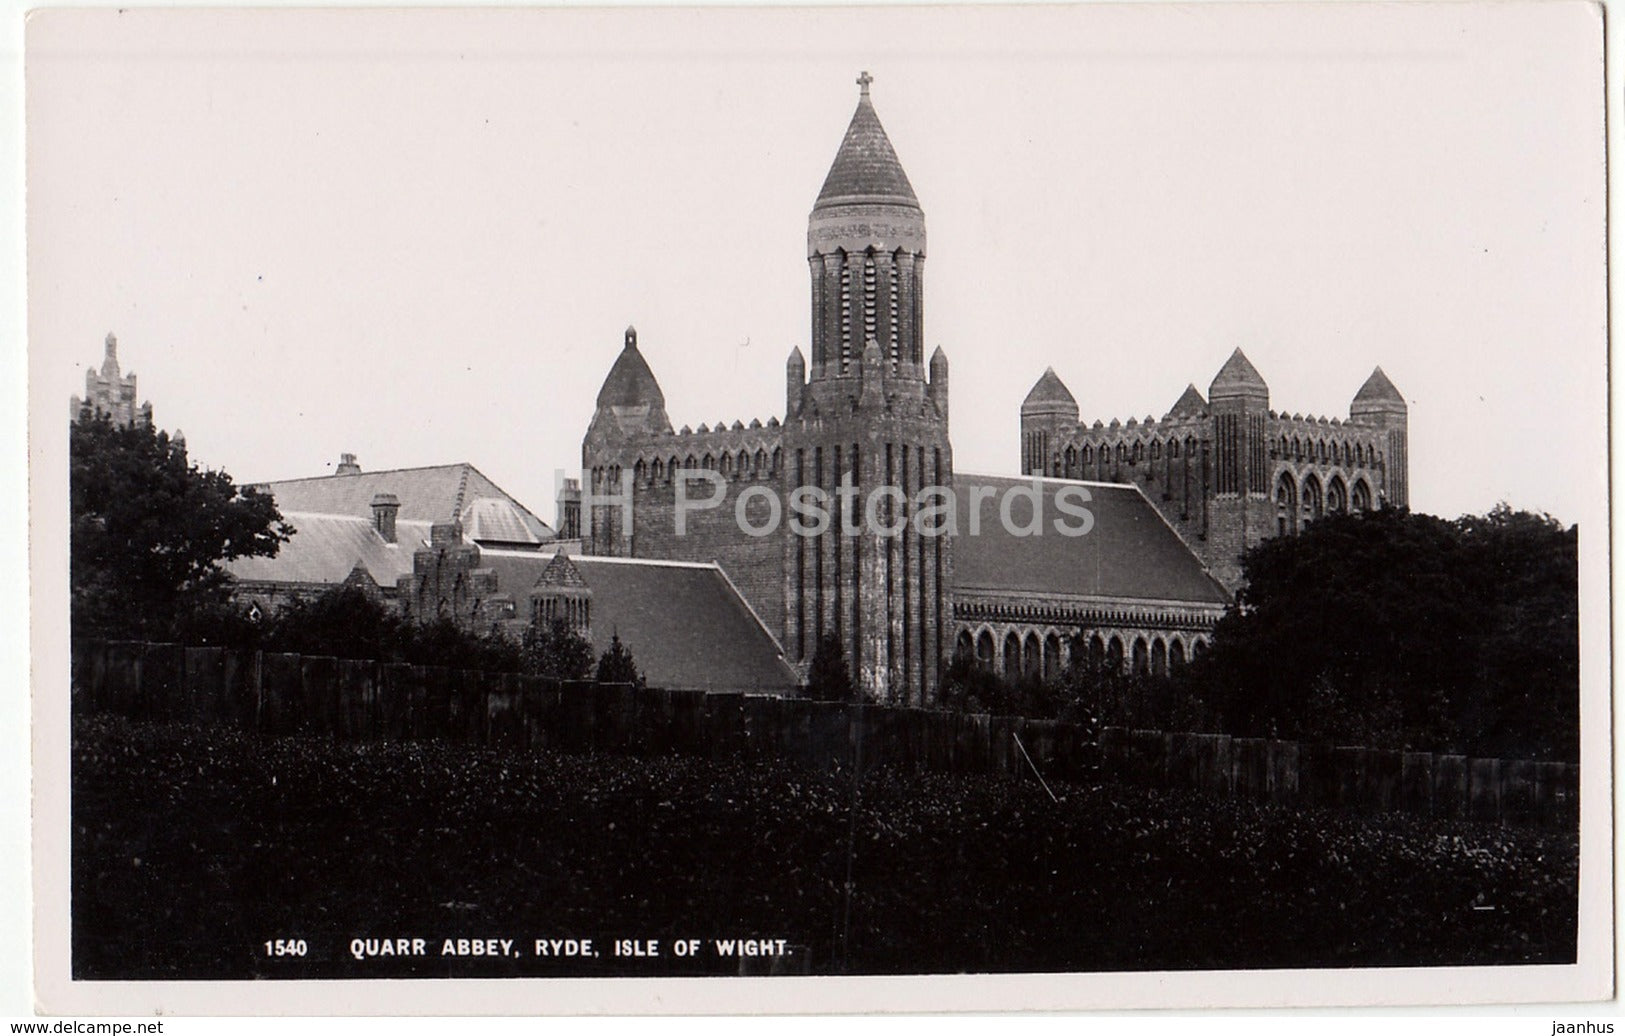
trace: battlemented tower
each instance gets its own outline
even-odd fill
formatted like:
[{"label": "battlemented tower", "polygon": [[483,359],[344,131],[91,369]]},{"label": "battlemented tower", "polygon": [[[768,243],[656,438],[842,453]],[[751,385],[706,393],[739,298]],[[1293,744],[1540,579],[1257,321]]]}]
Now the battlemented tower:
[{"label": "battlemented tower", "polygon": [[[786,489],[817,485],[835,498],[845,484],[856,490],[837,521],[818,536],[785,539],[785,647],[795,661],[809,660],[823,631],[839,636],[860,691],[871,700],[921,704],[935,691],[939,662],[952,645],[947,589],[952,587],[952,545],[947,536],[920,536],[912,521],[922,486],[952,487],[952,457],[948,434],[948,364],[939,348],[927,362],[924,355],[923,294],[926,234],[923,210],[872,105],[869,74],[862,74],[858,104],[808,219],[808,257],[811,291],[811,363],[797,349],[788,360],[784,444]],[[879,487],[896,487],[878,498],[873,517],[859,512]]]},{"label": "battlemented tower", "polygon": [[1271,536],[1292,535],[1322,514],[1408,504],[1407,404],[1394,385],[1378,367],[1354,396],[1347,420],[1272,411],[1267,383],[1240,349],[1234,351],[1211,382],[1207,398],[1190,384],[1162,418],[1080,422],[1077,402],[1052,369],[1045,370],[1021,407],[1022,471],[1105,482],[1136,483],[1219,581],[1232,592],[1241,587],[1241,554]]},{"label": "battlemented tower", "polygon": [[70,421],[77,421],[87,409],[92,415],[107,415],[113,424],[121,427],[152,426],[152,409],[150,403],[138,403],[136,374],[121,374],[117,353],[117,338],[110,332],[105,339],[104,359],[99,371],[93,369],[86,372],[86,393],[84,399],[74,395],[70,401]]}]

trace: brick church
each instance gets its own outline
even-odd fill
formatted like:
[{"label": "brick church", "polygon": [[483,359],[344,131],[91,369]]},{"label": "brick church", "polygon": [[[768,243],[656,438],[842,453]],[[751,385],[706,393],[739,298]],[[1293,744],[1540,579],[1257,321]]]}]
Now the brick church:
[{"label": "brick church", "polygon": [[[1084,422],[1071,391],[1047,369],[1020,406],[1020,467],[1004,477],[955,471],[949,429],[949,362],[942,348],[925,349],[925,213],[874,109],[865,73],[856,110],[809,214],[807,244],[811,305],[809,354],[793,348],[786,364],[785,416],[674,429],[655,373],[630,327],[602,385],[582,446],[583,477],[560,488],[556,531],[468,463],[365,473],[349,454],[331,475],[263,484],[298,531],[277,557],[233,561],[240,597],[264,608],[347,582],[424,621],[444,617],[477,628],[518,629],[562,617],[602,649],[618,634],[655,685],[793,694],[822,634],[838,637],[861,691],[872,700],[924,706],[935,702],[942,664],[961,652],[1008,676],[1057,674],[1079,649],[1100,665],[1163,673],[1203,651],[1239,583],[1242,551],[1328,512],[1407,504],[1406,402],[1379,368],[1355,394],[1346,420],[1274,412],[1266,383],[1238,348],[1202,393],[1190,385],[1162,418]],[[884,501],[879,529],[838,507],[836,520],[812,536],[767,521],[773,506],[807,487]],[[103,371],[87,374],[87,405],[150,424],[150,409],[136,407],[134,377],[120,377],[110,336]],[[1034,534],[1023,520],[1058,513],[1067,494],[1084,494],[1091,523],[1085,535]],[[702,471],[722,495],[677,528],[678,498],[692,480],[684,471]],[[921,532],[926,487],[939,487],[958,517],[951,536]]]},{"label": "brick church", "polygon": [[[854,114],[809,216],[807,242],[811,303],[810,356],[794,348],[787,360],[785,418],[673,429],[658,382],[631,328],[601,390],[583,445],[583,550],[589,555],[714,560],[729,573],[797,666],[808,663],[821,631],[838,635],[863,692],[875,700],[930,704],[942,662],[956,651],[971,652],[1008,675],[1053,673],[1080,643],[1100,662],[1160,672],[1201,651],[1238,582],[1240,552],[1330,510],[1405,503],[1405,402],[1379,368],[1355,397],[1347,422],[1270,411],[1267,385],[1239,349],[1224,364],[1205,397],[1190,386],[1164,418],[1083,424],[1073,395],[1047,370],[1021,406],[1021,472],[1035,477],[1047,504],[1069,483],[1088,487],[1095,524],[1082,538],[1014,535],[987,505],[1028,480],[955,472],[949,433],[949,359],[924,341],[926,233],[924,211],[872,105],[866,73]],[[765,519],[764,484],[783,498],[804,485],[835,493],[845,477],[865,492],[892,486],[900,534],[842,532],[746,534],[735,516],[740,496],[752,525]],[[980,509],[982,535],[923,536],[909,526],[916,492],[926,486],[951,486],[960,514]],[[688,515],[686,534],[675,535],[676,474],[686,467],[716,472],[726,481],[722,505]],[[629,475],[633,503],[629,534],[616,499]]]}]

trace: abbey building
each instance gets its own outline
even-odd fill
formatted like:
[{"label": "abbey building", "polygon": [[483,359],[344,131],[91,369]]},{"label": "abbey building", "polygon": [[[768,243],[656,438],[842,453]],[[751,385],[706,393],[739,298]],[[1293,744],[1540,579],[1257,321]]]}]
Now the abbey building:
[{"label": "abbey building", "polygon": [[[1237,349],[1203,394],[1191,385],[1161,418],[1085,422],[1070,390],[1048,369],[1020,405],[1021,453],[1005,476],[956,471],[950,433],[949,358],[924,338],[928,243],[925,213],[874,109],[865,73],[856,109],[808,217],[806,253],[811,309],[807,352],[789,351],[783,415],[677,427],[637,332],[629,327],[600,390],[582,445],[582,478],[560,488],[555,529],[467,464],[364,473],[350,456],[330,475],[265,484],[298,532],[277,557],[233,562],[241,594],[267,606],[339,583],[361,586],[411,617],[514,630],[562,616],[602,648],[617,633],[656,685],[793,694],[822,637],[836,637],[862,692],[869,700],[930,706],[938,694],[941,667],[956,654],[971,655],[1009,677],[1056,675],[1079,650],[1101,666],[1164,673],[1203,651],[1239,583],[1241,552],[1328,512],[1407,504],[1406,402],[1379,368],[1358,391],[1344,420],[1273,411],[1266,382]],[[89,392],[122,415],[134,402],[134,383],[119,380],[114,364],[89,380]],[[833,503],[824,523],[798,524],[788,516],[810,494]]]},{"label": "abbey building", "polygon": [[[949,432],[949,359],[923,340],[927,238],[924,211],[876,113],[864,75],[858,105],[808,218],[807,252],[811,301],[810,356],[794,348],[787,361],[784,417],[673,429],[658,382],[631,328],[599,394],[583,444],[583,550],[593,555],[714,560],[728,571],[794,663],[805,667],[823,631],[838,636],[863,692],[875,700],[930,704],[941,666],[955,651],[970,652],[1009,675],[1054,673],[1078,644],[1104,663],[1156,672],[1201,652],[1239,580],[1239,554],[1269,536],[1287,533],[1326,511],[1405,503],[1405,403],[1379,369],[1359,392],[1347,421],[1282,416],[1269,409],[1268,386],[1238,349],[1203,396],[1191,386],[1162,420],[1085,424],[1068,389],[1048,370],[1021,406],[1022,456],[1016,478],[956,473]],[[802,487],[819,487],[833,499],[847,482],[866,500],[887,489],[882,533],[855,519],[856,535],[835,523],[811,536],[779,523],[764,535],[770,496],[782,501]],[[1013,490],[1040,497],[1023,504],[1050,512],[1070,484],[1088,491],[1093,528],[1083,536],[1027,535],[999,520],[996,502]],[[916,525],[922,489],[947,486],[960,514],[981,514],[980,535],[923,536]],[[722,498],[675,529],[686,468],[720,475]]]}]

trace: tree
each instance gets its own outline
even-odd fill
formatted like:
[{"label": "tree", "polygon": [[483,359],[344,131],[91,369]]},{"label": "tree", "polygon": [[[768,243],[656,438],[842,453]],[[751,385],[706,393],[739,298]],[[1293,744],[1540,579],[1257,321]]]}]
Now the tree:
[{"label": "tree", "polygon": [[1197,675],[1227,732],[1237,735],[1336,740],[1388,747],[1506,756],[1575,758],[1578,742],[1577,534],[1546,516],[1520,513],[1503,506],[1486,515],[1450,521],[1397,509],[1325,516],[1295,535],[1265,541],[1242,558],[1246,587],[1216,628],[1213,650]]},{"label": "tree", "polygon": [[574,628],[562,619],[554,619],[547,627],[532,626],[526,630],[523,645],[525,670],[533,674],[561,681],[575,681],[589,678],[594,666],[592,647]]},{"label": "tree", "polygon": [[249,487],[238,488],[226,472],[203,470],[189,462],[183,446],[148,425],[123,427],[87,410],[70,427],[70,583],[74,632],[113,636],[166,636],[191,612],[224,604],[230,579],[219,563],[242,557],[273,556],[295,531],[281,517],[272,498]]},{"label": "tree", "polygon": [[612,633],[612,641],[608,650],[602,654],[597,664],[596,679],[599,684],[629,684],[639,687],[645,686],[645,681],[637,666],[633,657],[618,638],[618,633]]},{"label": "tree", "polygon": [[835,633],[827,631],[818,639],[813,657],[809,665],[806,689],[808,697],[815,700],[845,702],[854,700],[855,689],[840,639]]}]

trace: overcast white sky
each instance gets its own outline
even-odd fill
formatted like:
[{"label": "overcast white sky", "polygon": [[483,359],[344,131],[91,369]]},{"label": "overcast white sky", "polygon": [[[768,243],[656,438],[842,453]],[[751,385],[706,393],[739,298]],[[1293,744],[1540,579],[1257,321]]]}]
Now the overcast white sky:
[{"label": "overcast white sky", "polygon": [[576,469],[593,399],[632,322],[677,425],[783,415],[783,359],[809,336],[805,219],[855,105],[859,69],[874,74],[873,100],[927,213],[926,339],[950,356],[956,467],[995,474],[1016,471],[1019,402],[1048,364],[1077,395],[1085,419],[1162,415],[1189,381],[1202,389],[1238,344],[1268,380],[1275,409],[1346,417],[1349,398],[1379,363],[1410,400],[1412,506],[1449,517],[1503,500],[1574,520],[1605,493],[1604,189],[1600,14],[1584,4],[582,11],[43,11],[28,38],[29,318],[33,404],[55,424],[112,330],[163,427],[183,427],[195,459],[245,481],[323,474],[348,450],[369,470],[469,460],[551,522],[554,468]]}]

